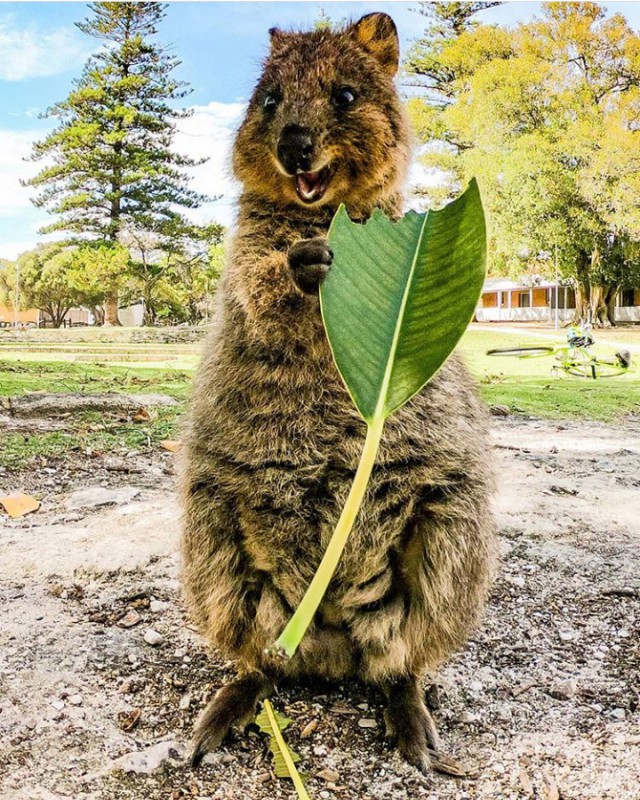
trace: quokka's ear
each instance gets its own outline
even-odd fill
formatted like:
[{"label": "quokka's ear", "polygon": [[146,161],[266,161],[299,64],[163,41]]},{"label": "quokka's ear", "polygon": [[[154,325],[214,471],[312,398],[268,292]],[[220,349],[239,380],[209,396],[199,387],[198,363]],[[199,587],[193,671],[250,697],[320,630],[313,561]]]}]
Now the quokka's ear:
[{"label": "quokka's ear", "polygon": [[399,40],[396,26],[391,17],[385,13],[372,13],[364,16],[347,30],[356,40],[362,46],[380,62],[385,71],[392,75],[396,74],[399,63]]}]

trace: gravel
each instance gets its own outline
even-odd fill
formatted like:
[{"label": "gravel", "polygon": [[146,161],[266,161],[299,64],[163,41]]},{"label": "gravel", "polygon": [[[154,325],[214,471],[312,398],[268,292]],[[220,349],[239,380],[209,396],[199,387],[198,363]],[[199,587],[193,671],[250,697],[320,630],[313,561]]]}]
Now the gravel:
[{"label": "gravel", "polygon": [[[401,761],[384,741],[383,702],[377,691],[357,683],[334,685],[311,683],[282,687],[273,705],[293,721],[285,736],[300,757],[311,797],[349,800],[638,800],[640,777],[640,527],[637,510],[637,477],[640,472],[640,425],[634,419],[619,427],[593,423],[553,423],[497,417],[493,420],[495,453],[502,474],[496,507],[503,558],[484,621],[467,646],[425,683],[426,698],[436,717],[445,750],[477,770],[476,780],[421,774]],[[171,486],[171,454],[135,457],[135,474],[108,471],[100,458],[76,457],[46,465],[55,472],[12,473],[12,484],[42,500],[40,511],[20,520],[0,519],[0,800],[292,800],[292,785],[274,776],[263,736],[251,729],[235,737],[194,772],[185,762],[194,721],[216,689],[235,674],[234,666],[208,647],[189,625],[180,596],[178,550],[179,513]],[[105,484],[106,488],[133,487],[140,492],[126,504],[90,508],[81,519],[60,522],[60,509],[69,493]],[[578,494],[553,493],[550,486],[573,488]],[[161,639],[154,647],[144,639],[152,631]]]}]

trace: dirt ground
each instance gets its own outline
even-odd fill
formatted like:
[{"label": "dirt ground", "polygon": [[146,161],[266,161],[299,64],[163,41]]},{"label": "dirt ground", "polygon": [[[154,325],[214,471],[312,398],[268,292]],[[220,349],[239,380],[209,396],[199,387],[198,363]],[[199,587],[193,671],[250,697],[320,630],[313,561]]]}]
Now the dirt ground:
[{"label": "dirt ground", "polygon": [[[361,685],[292,687],[282,690],[273,703],[295,721],[286,733],[290,745],[300,753],[311,797],[351,800],[512,800],[639,800],[640,791],[640,421],[614,427],[596,423],[559,423],[495,418],[494,451],[501,475],[496,508],[503,560],[485,620],[467,648],[441,669],[428,693],[447,751],[477,768],[477,778],[458,780],[434,774],[425,778],[406,765],[383,742],[382,703],[375,692]],[[290,784],[272,776],[263,738],[254,732],[239,736],[195,773],[183,761],[193,722],[208,695],[233,675],[233,666],[208,650],[185,618],[179,592],[177,548],[180,520],[172,488],[172,454],[137,454],[109,461],[86,458],[51,462],[37,471],[0,475],[1,488],[37,493],[44,499],[40,511],[15,522],[0,516],[0,799],[5,800],[177,800],[181,798],[259,800],[295,797]]]}]

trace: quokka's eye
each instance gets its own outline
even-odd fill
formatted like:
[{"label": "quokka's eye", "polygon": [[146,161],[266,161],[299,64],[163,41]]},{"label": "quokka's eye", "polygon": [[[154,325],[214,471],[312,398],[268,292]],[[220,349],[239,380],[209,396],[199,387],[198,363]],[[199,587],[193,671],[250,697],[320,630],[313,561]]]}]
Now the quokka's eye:
[{"label": "quokka's eye", "polygon": [[263,108],[267,111],[272,111],[276,108],[280,101],[280,93],[277,91],[272,91],[265,94],[263,100]]},{"label": "quokka's eye", "polygon": [[349,87],[340,87],[334,91],[332,97],[333,104],[338,108],[345,108],[354,103],[357,98],[355,90]]}]

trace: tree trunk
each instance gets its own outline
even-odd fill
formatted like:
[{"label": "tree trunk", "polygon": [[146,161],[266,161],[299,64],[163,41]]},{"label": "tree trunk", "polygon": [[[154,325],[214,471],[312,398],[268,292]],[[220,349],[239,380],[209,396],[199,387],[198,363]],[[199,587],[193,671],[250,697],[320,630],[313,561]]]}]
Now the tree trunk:
[{"label": "tree trunk", "polygon": [[591,258],[589,253],[585,251],[581,251],[578,257],[576,268],[576,283],[575,292],[576,306],[573,320],[573,324],[579,324],[581,321],[588,320],[589,316],[590,283],[589,280],[589,266]]},{"label": "tree trunk", "polygon": [[94,326],[103,326],[105,319],[105,314],[103,306],[91,306],[91,312],[94,318]]},{"label": "tree trunk", "polygon": [[599,284],[591,285],[589,304],[591,315],[591,322],[594,327],[605,327],[609,326],[607,302],[605,300],[609,288],[605,285]]},{"label": "tree trunk", "polygon": [[576,305],[573,323],[576,324],[582,320],[586,320],[589,315],[589,285],[581,281],[578,281],[575,288],[575,295]]},{"label": "tree trunk", "polygon": [[105,299],[104,308],[104,317],[103,326],[119,326],[120,324],[118,317],[118,299],[117,292],[109,294]]},{"label": "tree trunk", "polygon": [[616,326],[615,313],[616,302],[619,291],[619,285],[611,285],[608,290],[605,300],[607,311],[607,316],[610,326]]}]

